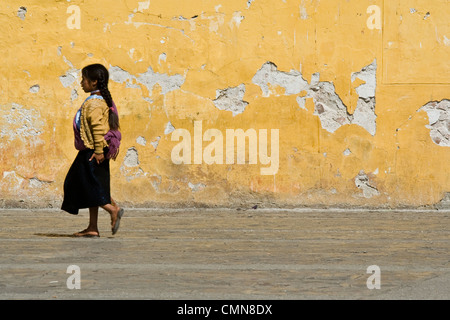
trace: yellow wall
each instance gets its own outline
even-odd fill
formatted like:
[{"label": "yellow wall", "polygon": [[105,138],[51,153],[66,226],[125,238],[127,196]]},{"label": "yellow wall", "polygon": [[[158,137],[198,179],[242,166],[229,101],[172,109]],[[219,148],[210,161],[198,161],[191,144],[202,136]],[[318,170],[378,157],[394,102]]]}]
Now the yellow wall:
[{"label": "yellow wall", "polygon": [[[119,110],[123,139],[119,158],[111,164],[113,198],[130,206],[251,206],[321,206],[416,207],[437,204],[450,190],[450,62],[450,8],[447,0],[188,0],[95,0],[27,0],[19,1],[8,0],[0,2],[0,78],[0,194],[2,206],[60,206],[64,177],[76,154],[73,144],[72,118],[86,96],[79,86],[81,69],[89,63],[103,63],[110,71],[110,90]],[[227,148],[227,134],[239,129],[251,136],[244,147]],[[237,154],[246,150],[246,158],[233,161],[226,156]],[[263,144],[265,132],[268,145]]]}]

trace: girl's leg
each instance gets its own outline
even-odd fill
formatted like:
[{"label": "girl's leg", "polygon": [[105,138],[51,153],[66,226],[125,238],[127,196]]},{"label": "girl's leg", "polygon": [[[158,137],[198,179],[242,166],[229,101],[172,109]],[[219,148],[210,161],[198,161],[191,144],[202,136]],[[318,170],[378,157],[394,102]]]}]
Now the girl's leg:
[{"label": "girl's leg", "polygon": [[101,207],[108,212],[110,214],[111,218],[111,225],[113,228],[115,224],[117,219],[118,219],[118,214],[120,210],[120,208],[115,201],[111,198],[111,203],[113,204],[108,204]]},{"label": "girl's leg", "polygon": [[90,208],[89,209],[89,223],[88,227],[84,230],[80,232],[73,234],[76,236],[86,237],[93,236],[99,236],[98,225],[98,207],[92,207]]}]

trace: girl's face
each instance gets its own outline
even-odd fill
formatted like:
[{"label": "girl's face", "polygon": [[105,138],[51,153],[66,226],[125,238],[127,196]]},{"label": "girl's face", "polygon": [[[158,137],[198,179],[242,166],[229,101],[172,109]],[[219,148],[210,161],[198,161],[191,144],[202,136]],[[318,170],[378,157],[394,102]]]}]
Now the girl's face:
[{"label": "girl's face", "polygon": [[82,76],[82,80],[80,83],[81,86],[85,93],[91,92],[97,90],[97,80],[92,81],[87,78],[84,76]]}]

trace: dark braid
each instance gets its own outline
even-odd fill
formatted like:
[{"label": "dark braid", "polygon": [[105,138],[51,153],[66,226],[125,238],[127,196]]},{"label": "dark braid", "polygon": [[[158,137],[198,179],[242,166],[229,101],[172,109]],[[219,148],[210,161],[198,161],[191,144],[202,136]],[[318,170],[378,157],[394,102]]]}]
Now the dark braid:
[{"label": "dark braid", "polygon": [[105,81],[102,77],[98,80],[98,84],[97,86],[100,91],[101,94],[110,109],[113,106],[112,99],[109,89],[108,90],[106,79]]},{"label": "dark braid", "polygon": [[109,74],[107,69],[103,65],[99,64],[93,64],[87,66],[83,68],[82,73],[85,77],[92,81],[97,80],[97,88],[99,89],[102,96],[110,109],[109,110],[109,125],[111,130],[117,130],[120,128],[118,114],[111,110],[113,106],[113,100],[110,92],[108,88]]}]

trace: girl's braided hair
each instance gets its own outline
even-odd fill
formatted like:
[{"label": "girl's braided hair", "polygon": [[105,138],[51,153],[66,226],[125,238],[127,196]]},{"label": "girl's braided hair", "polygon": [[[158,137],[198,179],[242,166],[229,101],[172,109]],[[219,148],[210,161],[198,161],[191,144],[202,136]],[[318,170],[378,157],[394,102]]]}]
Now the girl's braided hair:
[{"label": "girl's braided hair", "polygon": [[82,75],[91,81],[97,80],[97,88],[99,89],[102,96],[110,109],[109,110],[109,125],[111,130],[117,130],[120,128],[119,123],[119,119],[117,113],[112,110],[113,106],[113,101],[110,92],[108,88],[109,74],[107,69],[103,65],[99,64],[92,64],[87,66],[82,69]]}]

